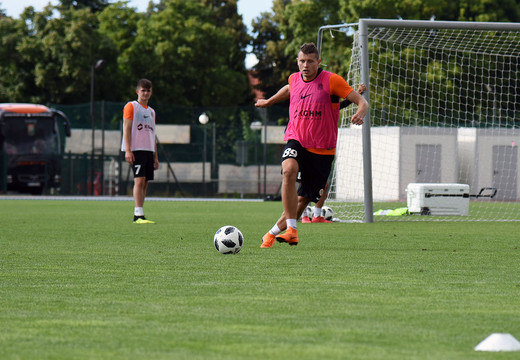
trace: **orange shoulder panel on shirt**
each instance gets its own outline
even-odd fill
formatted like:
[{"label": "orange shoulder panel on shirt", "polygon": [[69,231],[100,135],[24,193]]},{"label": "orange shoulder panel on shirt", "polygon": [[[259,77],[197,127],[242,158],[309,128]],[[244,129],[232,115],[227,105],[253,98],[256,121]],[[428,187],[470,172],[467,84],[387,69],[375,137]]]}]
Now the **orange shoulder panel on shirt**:
[{"label": "orange shoulder panel on shirt", "polygon": [[296,73],[294,73],[290,75],[288,80],[289,88],[290,90],[292,82],[293,78],[293,75],[294,77]]},{"label": "orange shoulder panel on shirt", "polygon": [[123,112],[123,119],[128,119],[133,120],[133,116],[134,116],[133,112],[134,110],[133,106],[131,102],[128,102],[125,106]]},{"label": "orange shoulder panel on shirt", "polygon": [[338,96],[343,99],[347,97],[353,90],[351,86],[340,76],[337,74],[333,73],[330,78],[330,91],[332,95],[334,95]]}]

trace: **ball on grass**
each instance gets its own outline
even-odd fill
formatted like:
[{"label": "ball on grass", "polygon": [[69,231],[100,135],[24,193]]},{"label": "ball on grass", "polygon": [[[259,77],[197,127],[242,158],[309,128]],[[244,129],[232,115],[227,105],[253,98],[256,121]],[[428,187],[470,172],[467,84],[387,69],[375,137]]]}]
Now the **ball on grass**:
[{"label": "ball on grass", "polygon": [[332,221],[334,216],[334,212],[331,208],[327,206],[323,206],[321,212],[321,216],[325,218],[327,220]]},{"label": "ball on grass", "polygon": [[220,253],[225,254],[234,254],[238,253],[241,249],[243,245],[244,238],[242,234],[239,229],[234,226],[230,225],[225,225],[217,230],[214,236],[214,246]]}]

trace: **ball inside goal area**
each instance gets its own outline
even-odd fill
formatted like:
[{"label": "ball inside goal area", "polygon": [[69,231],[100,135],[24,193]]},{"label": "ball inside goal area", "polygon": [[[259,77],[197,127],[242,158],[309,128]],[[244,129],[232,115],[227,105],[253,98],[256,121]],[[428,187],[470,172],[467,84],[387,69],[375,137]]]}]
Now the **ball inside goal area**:
[{"label": "ball inside goal area", "polygon": [[307,216],[311,219],[312,219],[314,215],[314,211],[313,207],[309,206],[307,206],[302,216]]},{"label": "ball inside goal area", "polygon": [[242,234],[239,229],[234,226],[230,225],[225,225],[217,230],[214,236],[214,243],[215,247],[220,253],[225,254],[234,254],[238,253],[241,249],[243,245],[244,238]]},{"label": "ball inside goal area", "polygon": [[334,216],[334,212],[331,208],[327,206],[323,206],[321,212],[321,216],[325,218],[327,220],[332,221]]}]

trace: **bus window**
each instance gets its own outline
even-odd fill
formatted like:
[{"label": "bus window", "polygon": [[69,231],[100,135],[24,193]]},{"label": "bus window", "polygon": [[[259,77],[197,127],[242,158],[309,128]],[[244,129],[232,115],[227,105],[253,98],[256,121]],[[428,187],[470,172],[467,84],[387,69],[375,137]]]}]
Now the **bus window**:
[{"label": "bus window", "polygon": [[4,128],[6,135],[5,144],[8,155],[24,155],[29,154],[52,155],[56,155],[60,153],[59,143],[59,139],[56,135],[55,122],[53,118],[45,117],[33,117],[24,119],[14,117],[14,118],[4,118]]}]

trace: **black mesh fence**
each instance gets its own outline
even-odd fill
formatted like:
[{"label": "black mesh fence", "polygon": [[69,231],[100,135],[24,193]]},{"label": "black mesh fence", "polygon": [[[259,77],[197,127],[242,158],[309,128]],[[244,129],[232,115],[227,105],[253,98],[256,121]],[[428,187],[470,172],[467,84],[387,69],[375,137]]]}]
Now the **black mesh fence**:
[{"label": "black mesh fence", "polygon": [[[211,108],[174,106],[150,103],[157,113],[157,125],[189,125],[189,143],[176,144],[168,143],[158,145],[159,160],[163,167],[163,176],[160,181],[150,182],[148,189],[148,196],[176,196],[180,197],[199,196],[224,196],[218,193],[218,165],[227,164],[245,167],[279,165],[283,144],[262,144],[259,131],[251,130],[250,123],[259,121],[271,125],[281,125],[287,120],[288,108],[283,106],[260,110],[252,106],[219,107]],[[56,192],[62,195],[132,195],[133,177],[121,153],[110,152],[99,146],[95,149],[87,149],[79,153],[67,152],[63,154],[61,187]],[[109,131],[121,134],[122,124],[122,113],[125,103],[99,101],[94,104],[94,117],[90,115],[91,104],[61,105],[49,105],[64,112],[71,122],[72,130],[85,130],[85,136],[90,137],[92,127],[96,130],[97,134]],[[177,179],[175,167],[170,165],[177,163],[191,163],[198,169],[205,162],[209,167],[204,180],[195,180],[185,181]],[[199,116],[205,112],[210,118],[208,125],[199,124]],[[262,194],[249,194],[249,196],[259,196]],[[84,139],[90,144],[90,139]]]}]

